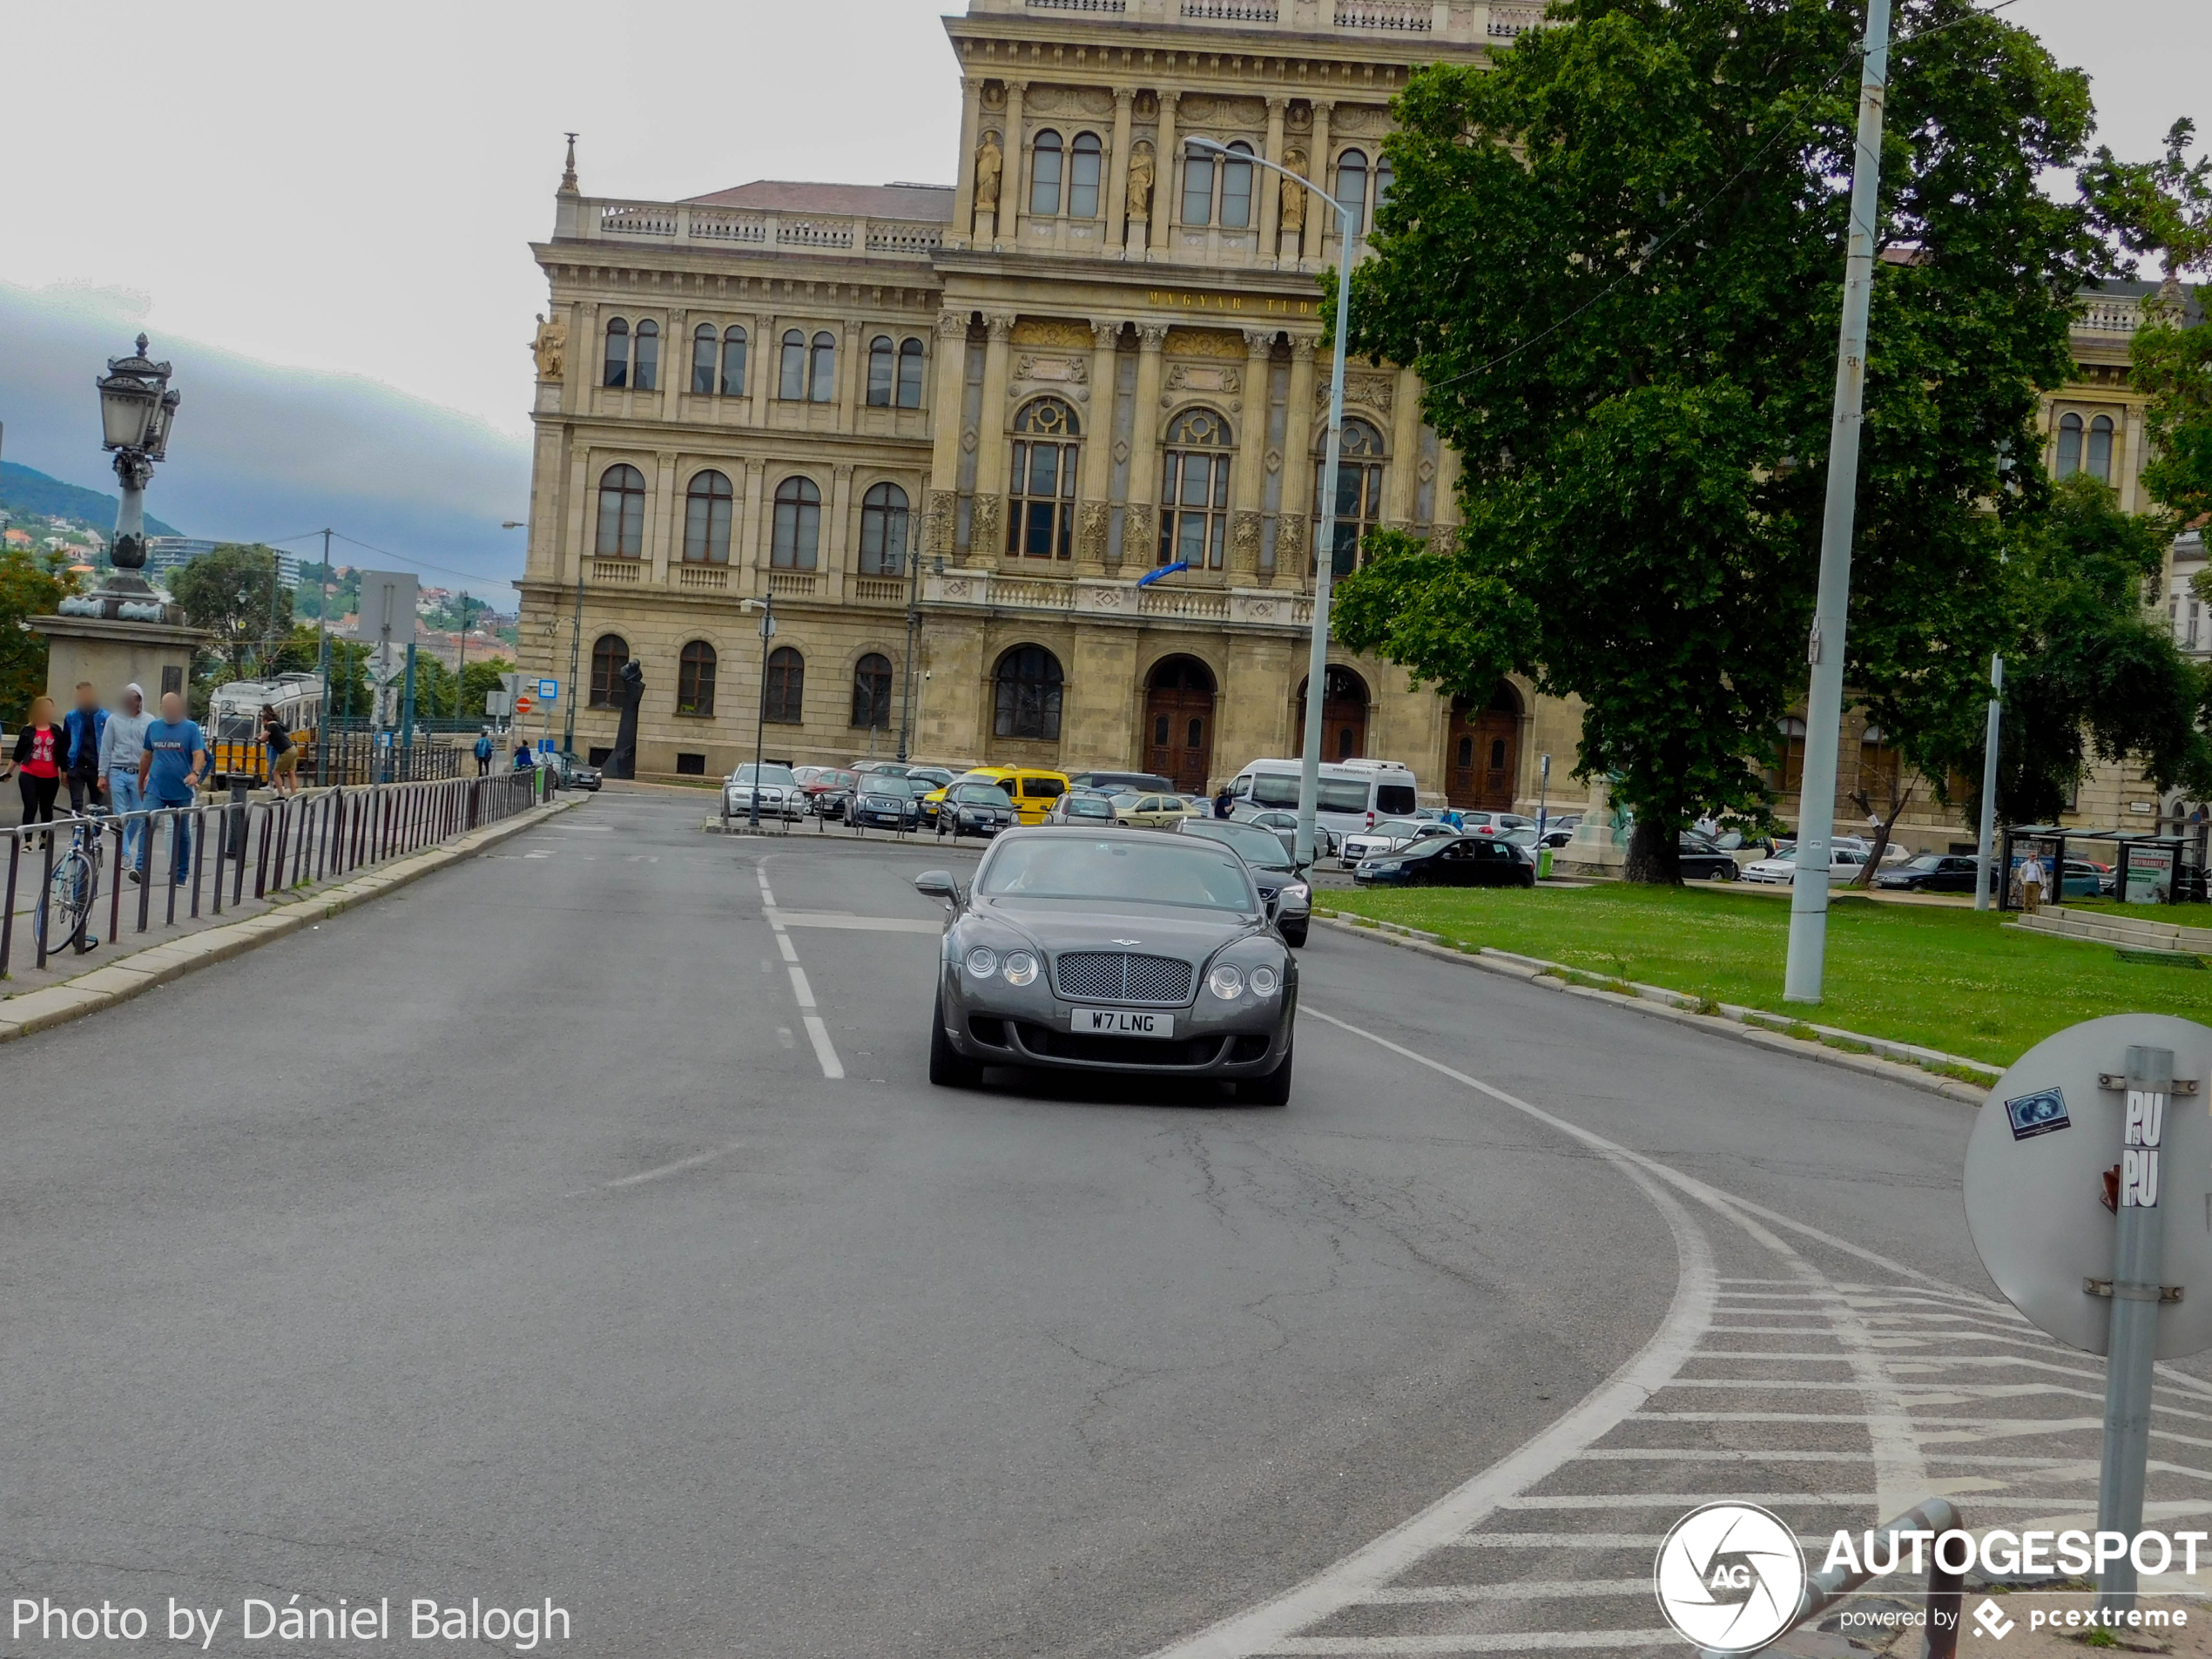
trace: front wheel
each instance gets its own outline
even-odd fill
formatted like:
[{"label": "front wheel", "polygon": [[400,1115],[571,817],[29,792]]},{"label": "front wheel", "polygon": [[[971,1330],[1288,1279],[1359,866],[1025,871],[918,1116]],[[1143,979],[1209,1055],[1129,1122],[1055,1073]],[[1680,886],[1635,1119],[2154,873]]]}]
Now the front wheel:
[{"label": "front wheel", "polygon": [[933,1008],[928,1076],[932,1085],[949,1088],[973,1089],[981,1085],[984,1067],[958,1053],[945,1027],[941,1000]]},{"label": "front wheel", "polygon": [[1726,882],[1738,880],[1739,873],[1737,866],[1732,863],[1716,869],[1715,879]]},{"label": "front wheel", "polygon": [[1241,1081],[1235,1085],[1238,1102],[1258,1105],[1280,1107],[1288,1104],[1292,1082],[1294,1044],[1287,1048],[1280,1063],[1273,1072],[1262,1078]]}]

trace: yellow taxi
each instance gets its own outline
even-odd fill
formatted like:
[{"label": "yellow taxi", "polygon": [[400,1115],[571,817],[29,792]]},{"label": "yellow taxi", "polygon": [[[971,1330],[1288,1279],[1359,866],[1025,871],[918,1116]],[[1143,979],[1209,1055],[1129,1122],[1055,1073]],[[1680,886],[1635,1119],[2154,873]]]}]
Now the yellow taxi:
[{"label": "yellow taxi", "polygon": [[1018,823],[1031,826],[1042,824],[1055,801],[1069,792],[1069,779],[1063,772],[1028,768],[985,766],[970,770],[924,798],[921,806],[925,819],[934,824],[948,791],[957,784],[976,782],[993,784],[1003,790],[1012,801]]}]

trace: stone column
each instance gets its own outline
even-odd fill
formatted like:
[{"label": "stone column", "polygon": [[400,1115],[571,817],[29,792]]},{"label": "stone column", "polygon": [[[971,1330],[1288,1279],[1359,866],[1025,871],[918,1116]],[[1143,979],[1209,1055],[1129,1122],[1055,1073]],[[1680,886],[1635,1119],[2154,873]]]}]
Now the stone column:
[{"label": "stone column", "polygon": [[935,327],[935,374],[930,417],[934,439],[931,468],[920,527],[921,539],[916,551],[925,559],[952,557],[954,549],[960,463],[965,417],[964,399],[968,314],[944,312],[938,316]]},{"label": "stone column", "polygon": [[657,586],[667,583],[670,564],[674,556],[673,538],[681,533],[682,520],[677,494],[677,455],[673,452],[658,452],[654,495],[644,553],[651,568],[650,581]]},{"label": "stone column", "polygon": [[981,101],[984,80],[978,77],[966,77],[962,83],[963,94],[958,180],[952,230],[958,243],[964,244],[972,239],[974,222],[975,159],[981,139]]},{"label": "stone column", "polygon": [[732,505],[738,515],[738,545],[736,552],[737,590],[739,594],[756,594],[765,590],[766,583],[760,569],[766,563],[765,522],[769,508],[765,493],[765,461],[755,458],[745,462],[742,501]]},{"label": "stone column", "polygon": [[1396,374],[1393,401],[1392,463],[1387,470],[1383,517],[1386,526],[1403,529],[1413,523],[1419,488],[1418,470],[1421,459],[1420,393],[1420,384],[1418,374],[1411,369],[1401,369]]},{"label": "stone column", "polygon": [[1277,575],[1301,585],[1308,580],[1307,563],[1312,542],[1312,511],[1315,485],[1315,442],[1320,422],[1316,415],[1318,336],[1291,336],[1292,361],[1285,421],[1282,506],[1278,518]]},{"label": "stone column", "polygon": [[[1313,101],[1312,145],[1307,175],[1326,190],[1332,187],[1330,168],[1330,119],[1333,104],[1318,99]],[[1325,236],[1337,226],[1336,214],[1325,203],[1309,199],[1301,257],[1316,260],[1324,257]]]},{"label": "stone column", "polygon": [[1118,341],[1121,320],[1093,321],[1094,352],[1089,368],[1089,399],[1087,404],[1079,484],[1076,556],[1082,563],[1103,569],[1108,550],[1110,509],[1109,503]]},{"label": "stone column", "polygon": [[846,462],[834,465],[825,568],[821,593],[833,600],[842,599],[848,591],[849,576],[847,568],[854,465]]},{"label": "stone column", "polygon": [[1154,198],[1150,221],[1150,246],[1154,250],[1166,250],[1173,221],[1178,216],[1182,177],[1182,160],[1177,132],[1177,107],[1178,93],[1163,89],[1158,94],[1160,105]]},{"label": "stone column", "polygon": [[979,421],[976,480],[971,529],[970,559],[995,562],[1004,553],[1004,496],[1009,454],[1007,433],[1010,334],[1015,319],[1012,314],[987,314],[988,341]]},{"label": "stone column", "polygon": [[1130,442],[1132,450],[1123,536],[1123,560],[1149,569],[1157,558],[1160,481],[1160,408],[1163,368],[1163,347],[1170,326],[1163,322],[1139,323],[1140,350]]},{"label": "stone column", "polygon": [[1439,448],[1438,473],[1435,483],[1436,493],[1435,522],[1440,529],[1457,527],[1460,522],[1460,512],[1456,492],[1457,483],[1462,467],[1462,461],[1459,452],[1450,442],[1440,439]]},{"label": "stone column", "polygon": [[[1257,169],[1260,182],[1260,207],[1258,247],[1263,265],[1272,265],[1278,263],[1278,233],[1281,177],[1268,169]],[[1265,158],[1280,165],[1284,158],[1285,121],[1289,98],[1278,97],[1267,99],[1267,122],[1264,153]]]},{"label": "stone column", "polygon": [[852,434],[856,428],[858,410],[864,388],[860,375],[866,345],[866,326],[862,320],[847,319],[843,327],[843,360],[839,378],[839,404],[836,413],[836,429],[842,434]]},{"label": "stone column", "polygon": [[1227,564],[1231,585],[1247,585],[1257,579],[1263,529],[1263,509],[1270,409],[1269,388],[1275,330],[1246,330],[1247,355],[1242,393],[1243,409],[1238,429],[1238,445],[1232,465],[1232,511]]},{"label": "stone column", "polygon": [[[581,579],[596,543],[596,492],[590,474],[590,457],[586,445],[579,444],[573,450],[570,462],[570,496],[564,536],[567,545],[557,563],[558,580],[571,585]],[[572,563],[568,555],[570,551],[575,556]]]},{"label": "stone column", "polygon": [[682,398],[689,388],[691,371],[691,343],[688,337],[689,313],[681,309],[671,309],[666,314],[662,361],[663,373],[661,420],[673,422],[682,419]]},{"label": "stone column", "polygon": [[1028,147],[1024,129],[1023,104],[1026,83],[1010,80],[1007,84],[1004,145],[1005,158],[997,226],[997,240],[1018,244],[1021,216],[1026,206]]},{"label": "stone column", "polygon": [[1107,233],[1116,256],[1125,256],[1127,233],[1128,172],[1132,145],[1132,107],[1136,89],[1119,85],[1114,89],[1115,113],[1111,151],[1105,163],[1109,169],[1106,212]]},{"label": "stone column", "polygon": [[598,336],[598,309],[594,302],[580,301],[572,305],[570,323],[570,334],[564,367],[566,377],[562,404],[563,412],[574,416],[590,412],[593,391],[604,369],[604,342]]}]

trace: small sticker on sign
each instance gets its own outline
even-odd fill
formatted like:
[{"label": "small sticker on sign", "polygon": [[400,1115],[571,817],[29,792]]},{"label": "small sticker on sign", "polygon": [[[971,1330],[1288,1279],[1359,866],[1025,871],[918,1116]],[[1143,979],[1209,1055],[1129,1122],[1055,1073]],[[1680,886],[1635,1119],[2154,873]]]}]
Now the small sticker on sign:
[{"label": "small sticker on sign", "polygon": [[2052,1089],[2006,1101],[2005,1107],[2014,1140],[2018,1141],[2070,1128],[2070,1116],[2060,1089]]}]

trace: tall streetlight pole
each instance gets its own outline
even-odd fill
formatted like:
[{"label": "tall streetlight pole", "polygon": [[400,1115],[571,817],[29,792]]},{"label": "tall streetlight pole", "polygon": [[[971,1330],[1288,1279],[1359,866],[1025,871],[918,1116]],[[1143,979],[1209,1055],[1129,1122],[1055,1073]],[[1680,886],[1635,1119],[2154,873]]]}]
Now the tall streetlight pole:
[{"label": "tall streetlight pole", "polygon": [[1354,238],[1352,210],[1310,179],[1263,157],[1245,155],[1217,140],[1193,136],[1184,141],[1187,152],[1264,167],[1295,182],[1336,211],[1339,229],[1339,252],[1331,398],[1318,542],[1299,804],[1293,862],[1310,867],[1315,857],[1318,795],[1338,507],[1338,485],[1346,373],[1350,278]]},{"label": "tall streetlight pole", "polygon": [[1863,52],[1863,75],[1850,206],[1849,233],[1816,614],[1808,649],[1811,670],[1784,993],[1790,1001],[1817,1004],[1822,1000],[1853,538],[1862,427],[1891,21],[1891,0],[1869,0]]},{"label": "tall streetlight pole", "polygon": [[316,780],[318,787],[327,785],[327,738],[333,717],[331,707],[331,664],[327,624],[327,593],[331,580],[330,543],[334,532],[327,527],[320,533],[323,539],[323,556],[318,577],[318,663],[321,683],[321,704],[317,729]]},{"label": "tall streetlight pole", "polygon": [[[113,573],[102,592],[84,599],[64,600],[58,608],[63,614],[91,614],[119,618],[124,604],[139,607],[159,603],[142,574],[147,556],[143,501],[156,463],[162,461],[181,395],[168,386],[172,365],[148,359],[148,337],[141,333],[131,357],[108,360],[109,374],[97,382],[103,417],[104,448],[113,453],[113,465],[119,484],[118,507],[110,557]],[[147,619],[135,611],[132,620]]]},{"label": "tall streetlight pole", "polygon": [[759,631],[762,643],[761,670],[756,714],[756,754],[749,812],[749,827],[757,832],[759,826],[761,773],[765,747],[765,712],[769,657],[776,631],[772,592],[759,600],[748,599],[740,603],[740,612],[760,615]]}]

